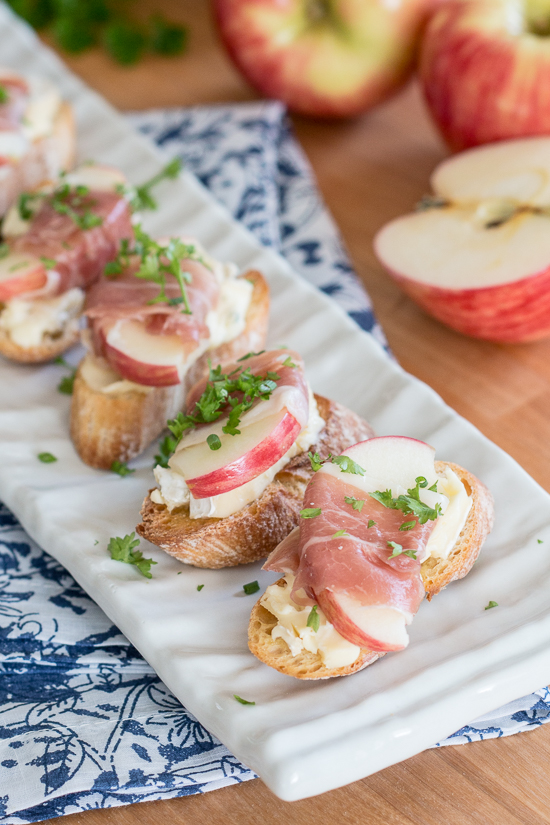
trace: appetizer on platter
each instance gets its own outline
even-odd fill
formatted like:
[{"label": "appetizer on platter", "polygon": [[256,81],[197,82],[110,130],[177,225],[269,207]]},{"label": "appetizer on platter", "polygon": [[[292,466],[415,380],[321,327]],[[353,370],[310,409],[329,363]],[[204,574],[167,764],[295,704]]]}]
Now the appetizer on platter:
[{"label": "appetizer on platter", "polygon": [[0,216],[4,215],[22,192],[34,189],[44,183],[56,179],[61,172],[69,169],[74,165],[75,142],[75,130],[71,107],[63,101],[55,85],[44,78],[35,76],[26,78],[3,67],[0,71]]},{"label": "appetizer on platter", "polygon": [[167,420],[182,410],[187,389],[208,371],[208,360],[230,361],[265,343],[269,309],[269,289],[260,272],[248,272],[239,276],[236,265],[219,263],[208,255],[195,240],[177,238],[155,241],[136,225],[133,244],[124,243],[117,258],[107,266],[105,275],[92,286],[86,299],[85,312],[88,324],[86,339],[89,348],[76,373],[71,410],[71,437],[83,461],[93,467],[109,469],[115,461],[127,461],[142,452],[165,428]]},{"label": "appetizer on platter", "polygon": [[426,594],[429,600],[449,583],[468,574],[493,524],[493,504],[490,492],[476,477],[457,465],[435,460],[435,449],[421,441],[399,436],[373,438],[350,447],[340,456],[327,461],[314,456],[317,471],[306,488],[299,526],[271,554],[264,568],[285,575],[269,587],[253,608],[249,626],[249,648],[261,661],[283,673],[303,679],[321,679],[353,673],[369,665],[387,652],[402,650],[409,642],[406,626],[411,622]]},{"label": "appetizer on platter", "polygon": [[0,354],[19,362],[40,363],[56,357],[77,341],[79,336],[79,319],[84,303],[85,291],[102,272],[106,264],[116,256],[121,241],[132,237],[131,207],[124,192],[125,179],[119,171],[110,167],[88,164],[60,178],[57,185],[20,195],[19,204],[7,213],[3,226],[4,243],[0,246]]},{"label": "appetizer on platter", "polygon": [[325,459],[330,454],[337,454],[357,440],[370,438],[373,434],[369,425],[354,413],[340,405],[312,393],[305,378],[303,361],[298,354],[286,348],[257,353],[252,352],[234,363],[210,370],[209,376],[190,389],[185,412],[169,423],[173,437],[167,446],[174,452],[154,470],[159,487],[149,492],[141,511],[143,522],[136,528],[139,534],[182,561],[199,567],[216,568],[246,563],[265,557],[298,524],[305,488],[313,473],[307,451],[313,450]]}]

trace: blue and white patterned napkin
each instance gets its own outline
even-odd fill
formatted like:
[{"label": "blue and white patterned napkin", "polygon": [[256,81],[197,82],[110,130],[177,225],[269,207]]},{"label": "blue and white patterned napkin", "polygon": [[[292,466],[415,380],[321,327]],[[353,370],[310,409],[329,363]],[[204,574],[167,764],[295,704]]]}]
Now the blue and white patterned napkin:
[{"label": "blue and white patterned napkin", "polygon": [[[253,778],[254,774],[240,763],[181,706],[144,660],[54,559],[36,546],[6,509],[0,505],[0,822],[4,824],[33,822],[84,810],[200,793]],[[133,123],[171,155],[180,155],[216,197],[264,243],[281,251],[299,273],[333,297],[366,331],[384,341],[365,292],[353,272],[333,221],[321,202],[308,163],[289,130],[283,108],[275,102],[150,112],[131,116]],[[464,727],[439,745],[455,744],[507,735],[532,728],[550,720],[550,693],[546,687]]]}]

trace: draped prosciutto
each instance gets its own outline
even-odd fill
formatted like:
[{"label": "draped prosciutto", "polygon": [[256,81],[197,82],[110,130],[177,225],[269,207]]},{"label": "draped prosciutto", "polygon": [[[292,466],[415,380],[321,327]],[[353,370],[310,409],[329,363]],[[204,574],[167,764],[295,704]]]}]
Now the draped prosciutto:
[{"label": "draped prosciutto", "polygon": [[[184,313],[182,303],[152,303],[159,293],[159,284],[139,278],[135,275],[137,264],[115,278],[102,278],[93,285],[87,296],[85,310],[91,331],[95,355],[111,360],[107,337],[111,329],[120,322],[129,321],[139,322],[150,336],[177,336],[186,355],[190,355],[210,333],[206,322],[208,313],[217,306],[220,290],[220,285],[214,273],[199,261],[186,259],[181,262],[181,268],[191,276],[191,281],[185,288],[192,314]],[[180,286],[174,276],[167,274],[165,292],[169,300],[181,298]],[[116,368],[120,369],[118,362]]]},{"label": "draped prosciutto", "polygon": [[[431,520],[422,525],[417,522],[412,529],[399,530],[412,516],[404,516],[403,512],[386,507],[348,481],[344,473],[334,474],[321,470],[316,473],[307,487],[304,499],[304,508],[318,508],[321,514],[310,518],[302,518],[300,526],[279,545],[264,565],[265,569],[295,576],[291,599],[298,605],[318,604],[343,637],[356,644],[366,647],[355,635],[347,633],[348,622],[339,622],[339,605],[350,606],[359,614],[365,608],[386,608],[401,614],[401,624],[409,623],[423,601],[424,591],[420,569],[423,552],[436,522]],[[391,645],[369,637],[371,649],[383,650],[399,649],[407,643]],[[360,509],[354,509],[353,504],[358,498],[365,501]],[[396,545],[403,549],[397,556],[393,553]],[[372,610],[368,619],[371,624],[373,615]]]},{"label": "draped prosciutto", "polygon": [[61,204],[70,208],[80,217],[88,215],[96,216],[101,222],[96,226],[86,229],[81,228],[70,215],[62,214],[53,207],[51,197],[46,197],[33,217],[27,232],[9,243],[11,253],[31,256],[37,259],[48,259],[46,289],[41,296],[52,297],[75,287],[86,289],[96,280],[103,271],[106,263],[116,257],[122,240],[133,238],[130,207],[124,196],[114,191],[91,190],[84,196],[69,194]]}]

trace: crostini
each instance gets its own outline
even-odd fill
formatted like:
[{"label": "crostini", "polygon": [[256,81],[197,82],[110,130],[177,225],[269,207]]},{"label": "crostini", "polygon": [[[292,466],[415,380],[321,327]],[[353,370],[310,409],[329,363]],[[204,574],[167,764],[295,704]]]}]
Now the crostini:
[{"label": "crostini", "polygon": [[169,424],[173,434],[173,456],[154,469],[159,488],[150,491],[141,511],[143,521],[136,529],[139,534],[183,562],[200,567],[217,568],[237,565],[265,558],[298,523],[304,492],[313,472],[308,454],[311,450],[325,458],[330,454],[338,454],[355,441],[371,438],[372,428],[356,414],[340,405],[312,393],[305,378],[303,361],[297,353],[286,349],[250,354],[232,364],[216,368],[190,391],[185,413]]},{"label": "crostini", "polygon": [[20,196],[18,205],[9,210],[3,224],[4,243],[0,246],[0,354],[21,363],[39,363],[53,359],[79,339],[79,318],[84,304],[85,290],[99,277],[108,261],[115,257],[123,239],[129,240],[133,235],[131,207],[124,191],[125,179],[121,172],[111,167],[88,164],[58,179],[58,183]]},{"label": "crostini", "polygon": [[237,266],[222,264],[208,256],[197,242],[179,238],[153,241],[138,225],[133,248],[126,246],[107,268],[107,273],[89,291],[84,309],[88,324],[88,352],[79,366],[74,383],[71,413],[71,437],[83,462],[96,468],[109,469],[115,461],[125,462],[137,456],[165,429],[166,421],[182,410],[187,389],[208,371],[208,361],[229,362],[255,348],[263,347],[267,332],[269,308],[269,288],[260,272],[248,272],[238,276]]},{"label": "crostini", "polygon": [[494,515],[492,496],[482,482],[458,465],[435,460],[435,449],[416,439],[392,436],[375,438],[347,449],[335,462],[313,457],[317,470],[306,490],[299,525],[274,551],[263,568],[283,574],[283,578],[269,586],[252,611],[248,634],[250,651],[264,663],[285,674],[304,679],[323,679],[357,672],[388,652],[404,649],[408,643],[407,629],[426,594],[429,600],[448,584],[468,574],[492,526]]},{"label": "crostini", "polygon": [[61,172],[69,170],[74,164],[76,137],[71,106],[63,101],[56,86],[45,78],[33,77],[26,78],[10,70],[1,68],[0,76],[0,216],[4,215],[22,192],[33,190],[44,183],[56,179]]}]

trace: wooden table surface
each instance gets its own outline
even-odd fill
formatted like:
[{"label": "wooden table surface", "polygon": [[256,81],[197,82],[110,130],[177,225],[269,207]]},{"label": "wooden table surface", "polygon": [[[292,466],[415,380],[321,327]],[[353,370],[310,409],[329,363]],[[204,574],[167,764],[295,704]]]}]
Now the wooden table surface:
[{"label": "wooden table surface", "polygon": [[[340,228],[357,271],[368,290],[393,351],[404,368],[433,387],[452,406],[521,463],[538,482],[550,491],[550,341],[519,346],[491,344],[468,339],[447,329],[424,314],[388,278],[372,254],[372,236],[388,219],[406,212],[428,191],[429,173],[446,152],[429,121],[416,88],[412,85],[380,108],[351,122],[327,123],[294,118],[295,130],[314,168],[321,191]],[[464,825],[471,823],[507,825],[535,825],[550,822],[550,791],[547,768],[550,761],[550,725],[517,736],[426,752],[347,787],[295,804],[281,802],[258,780],[196,796],[75,814],[63,821],[70,825],[190,825],[275,824],[318,825],[340,822],[374,825]],[[152,8],[164,10],[167,15],[190,25],[190,48],[186,55],[173,59],[151,57],[135,68],[122,69],[96,51],[66,61],[82,78],[121,110],[254,99],[255,95],[234,70],[217,41],[209,16],[207,0],[138,0],[139,14],[148,15]]]}]

